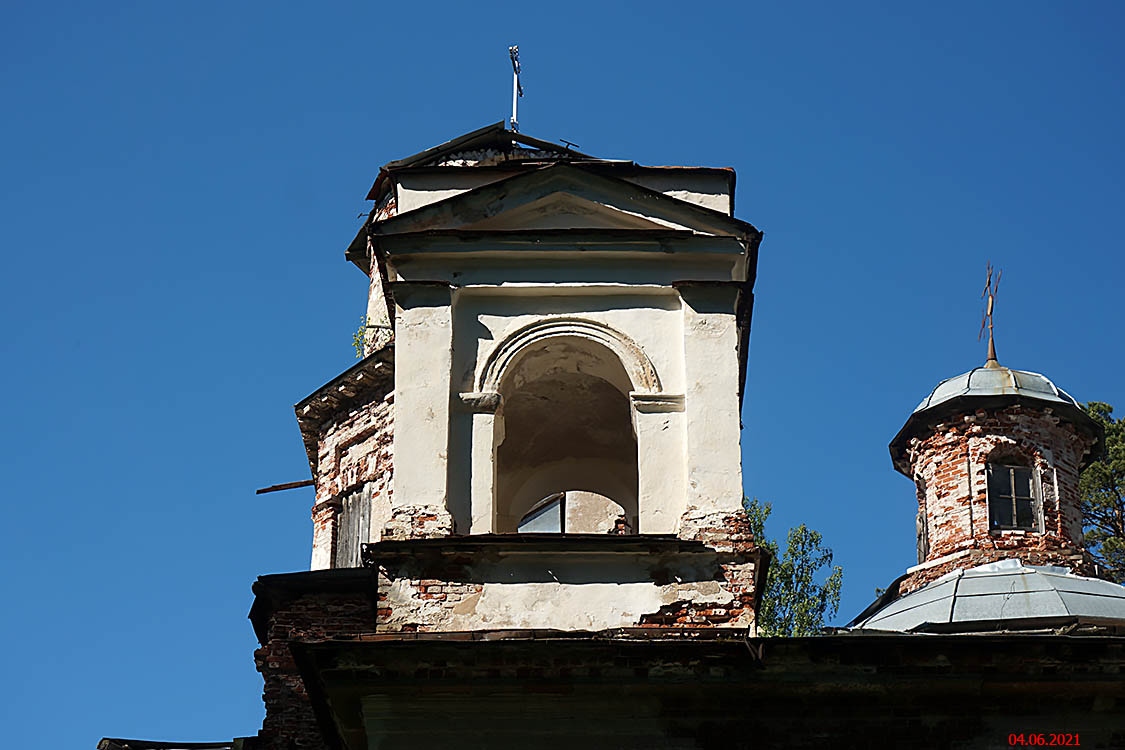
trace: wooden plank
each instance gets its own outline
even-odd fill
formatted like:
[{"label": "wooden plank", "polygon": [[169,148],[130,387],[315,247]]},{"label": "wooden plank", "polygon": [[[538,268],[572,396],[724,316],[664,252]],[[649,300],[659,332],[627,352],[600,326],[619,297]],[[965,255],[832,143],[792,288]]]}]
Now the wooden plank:
[{"label": "wooden plank", "polygon": [[255,494],[261,494],[298,488],[314,486],[316,480],[304,480],[279,484],[255,490]]}]

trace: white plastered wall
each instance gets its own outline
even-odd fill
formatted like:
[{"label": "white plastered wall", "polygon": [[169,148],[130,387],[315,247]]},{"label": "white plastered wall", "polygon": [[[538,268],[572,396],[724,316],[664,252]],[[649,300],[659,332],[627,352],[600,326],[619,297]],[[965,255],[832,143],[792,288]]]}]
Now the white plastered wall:
[{"label": "white plastered wall", "polygon": [[[398,215],[512,176],[520,172],[499,170],[479,171],[467,168],[463,173],[445,172],[403,172],[397,176],[395,186],[398,202]],[[680,171],[660,169],[623,176],[624,180],[684,201],[730,215],[731,197],[728,176],[711,172]]]},{"label": "white plastered wall", "polygon": [[[453,379],[456,396],[451,435],[451,455],[468,454],[450,464],[450,496],[467,495],[469,507],[453,514],[465,516],[473,534],[493,531],[494,518],[495,449],[503,430],[502,417],[497,418],[498,395],[490,390],[488,370],[497,350],[522,331],[540,324],[549,329],[551,321],[583,321],[612,331],[636,345],[655,373],[657,382],[635,384],[630,396],[633,425],[638,440],[639,496],[638,533],[676,533],[680,518],[689,507],[704,510],[732,510],[741,506],[741,483],[739,439],[737,335],[731,289],[693,292],[694,306],[684,304],[674,288],[532,287],[482,287],[462,289],[455,293]],[[699,362],[687,362],[686,357],[699,357]],[[693,340],[684,340],[688,330]]]},{"label": "white plastered wall", "polygon": [[416,506],[446,511],[448,486],[446,480],[449,445],[452,341],[451,292],[447,285],[400,283],[395,286],[396,317],[395,404],[393,506]]}]

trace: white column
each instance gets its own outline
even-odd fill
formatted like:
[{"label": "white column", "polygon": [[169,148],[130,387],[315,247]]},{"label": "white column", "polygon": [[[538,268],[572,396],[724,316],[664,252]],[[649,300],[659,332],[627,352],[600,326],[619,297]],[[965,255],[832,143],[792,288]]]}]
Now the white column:
[{"label": "white column", "polygon": [[630,396],[638,453],[638,509],[637,534],[676,533],[678,523],[686,508],[686,474],[687,464],[684,453],[684,395],[650,394],[633,392]]},{"label": "white column", "polygon": [[460,393],[460,399],[464,408],[471,412],[472,424],[470,455],[471,474],[470,487],[470,534],[486,534],[495,532],[494,512],[495,508],[496,447],[502,440],[503,418],[499,411],[501,395],[493,392]]},{"label": "white column", "polygon": [[392,287],[396,305],[395,402],[393,507],[424,506],[447,512],[447,475],[451,389],[452,319],[450,287],[443,283],[396,282]]},{"label": "white column", "polygon": [[736,312],[738,290],[734,285],[702,284],[677,284],[683,303],[684,325],[686,452],[688,471],[688,508],[709,511],[733,511],[741,508],[743,493],[741,474],[738,339]]}]

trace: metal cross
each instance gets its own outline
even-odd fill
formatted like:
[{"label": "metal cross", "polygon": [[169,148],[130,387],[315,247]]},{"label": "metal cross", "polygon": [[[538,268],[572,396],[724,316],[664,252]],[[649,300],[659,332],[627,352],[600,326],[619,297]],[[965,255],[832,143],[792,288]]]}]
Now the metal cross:
[{"label": "metal cross", "polygon": [[519,50],[518,45],[509,46],[509,52],[513,70],[512,116],[510,122],[511,131],[519,132],[517,113],[517,100],[524,95],[520,79],[520,71]]},{"label": "metal cross", "polygon": [[995,283],[993,279],[993,265],[988,261],[987,268],[987,276],[986,285],[980,298],[987,300],[983,314],[980,332],[978,336],[978,342],[982,337],[987,327],[989,337],[987,363],[997,363],[993,333],[993,317],[994,303],[1002,271],[996,268]]}]

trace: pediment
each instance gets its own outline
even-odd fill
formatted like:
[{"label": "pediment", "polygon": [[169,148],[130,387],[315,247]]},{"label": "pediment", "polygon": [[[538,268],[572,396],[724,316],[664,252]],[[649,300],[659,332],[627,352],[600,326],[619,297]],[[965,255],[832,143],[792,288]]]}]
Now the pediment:
[{"label": "pediment", "polygon": [[525,229],[617,229],[630,228],[637,229],[688,228],[654,218],[641,216],[581,195],[559,191],[460,228],[468,230],[496,230],[501,231]]},{"label": "pediment", "polygon": [[498,181],[395,216],[373,225],[376,235],[387,235],[428,231],[502,231],[548,229],[665,229],[723,236],[744,236],[758,233],[752,226],[722,213],[613,177],[597,174],[569,164],[556,164]]}]

